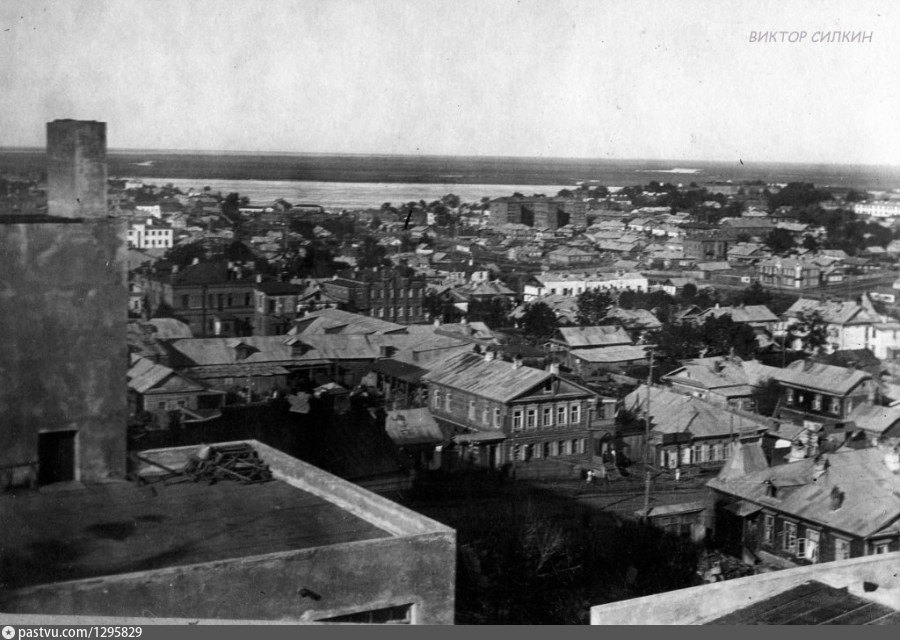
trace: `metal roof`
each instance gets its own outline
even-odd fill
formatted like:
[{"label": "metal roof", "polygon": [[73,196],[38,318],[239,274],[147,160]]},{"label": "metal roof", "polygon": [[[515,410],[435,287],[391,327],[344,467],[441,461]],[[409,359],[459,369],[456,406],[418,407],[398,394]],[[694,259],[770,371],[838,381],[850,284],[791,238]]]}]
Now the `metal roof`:
[{"label": "metal roof", "polygon": [[525,394],[552,377],[549,372],[525,366],[519,366],[499,360],[487,360],[479,354],[467,352],[452,356],[438,365],[422,379],[426,381],[441,385],[489,399],[505,403]]},{"label": "metal roof", "polygon": [[[857,449],[822,454],[820,458],[826,468],[816,477],[816,460],[811,458],[753,472],[734,478],[720,476],[709,481],[709,487],[750,501],[780,512],[861,537],[870,536],[900,518],[900,474],[893,473],[885,463],[885,453],[877,448]],[[832,493],[835,489],[845,496],[837,509],[832,508]],[[767,487],[771,484],[779,488],[774,497],[767,495]]]},{"label": "metal roof", "polygon": [[385,429],[388,435],[397,446],[407,446],[421,444],[441,444],[445,439],[442,431],[427,408],[416,408],[418,409],[396,410],[387,412],[385,423]]},{"label": "metal roof", "polygon": [[780,382],[786,384],[843,396],[847,394],[860,384],[872,378],[867,372],[807,361],[797,360],[783,369],[776,370],[773,377]]},{"label": "metal roof", "polygon": [[617,345],[629,345],[633,342],[627,332],[617,325],[609,325],[605,326],[565,327],[558,330],[562,341],[572,348]]}]

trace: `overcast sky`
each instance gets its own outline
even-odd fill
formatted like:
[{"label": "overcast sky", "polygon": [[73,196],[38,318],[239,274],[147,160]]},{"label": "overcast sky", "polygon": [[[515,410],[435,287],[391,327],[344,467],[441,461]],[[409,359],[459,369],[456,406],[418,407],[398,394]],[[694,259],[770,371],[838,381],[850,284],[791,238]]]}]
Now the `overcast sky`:
[{"label": "overcast sky", "polygon": [[[1,0],[0,5],[0,146],[44,146],[45,122],[61,117],[107,121],[110,148],[233,150],[354,153],[400,153],[813,162],[900,165],[900,2],[709,2],[386,0],[65,1]],[[872,32],[871,43],[813,43],[814,32],[836,30]],[[751,30],[807,31],[803,43],[752,43]]]}]

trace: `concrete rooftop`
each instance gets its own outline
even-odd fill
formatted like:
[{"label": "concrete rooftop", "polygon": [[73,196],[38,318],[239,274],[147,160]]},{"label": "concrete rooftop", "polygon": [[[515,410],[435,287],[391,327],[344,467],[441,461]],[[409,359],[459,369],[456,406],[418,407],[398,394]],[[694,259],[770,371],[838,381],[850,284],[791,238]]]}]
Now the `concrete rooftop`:
[{"label": "concrete rooftop", "polygon": [[363,540],[391,537],[390,533],[349,512],[340,506],[278,479],[263,484],[245,485],[225,480],[209,486],[204,482],[157,483],[142,486],[122,481],[66,489],[22,492],[0,496],[0,589],[14,589],[38,584],[148,570]]}]

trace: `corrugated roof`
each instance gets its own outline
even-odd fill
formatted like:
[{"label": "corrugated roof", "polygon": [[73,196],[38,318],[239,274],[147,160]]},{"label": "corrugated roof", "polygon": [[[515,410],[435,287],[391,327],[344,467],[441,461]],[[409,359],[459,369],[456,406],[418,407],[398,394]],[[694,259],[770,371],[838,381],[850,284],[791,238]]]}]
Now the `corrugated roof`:
[{"label": "corrugated roof", "polygon": [[647,358],[646,347],[637,345],[616,345],[618,346],[588,348],[575,350],[571,352],[571,356],[590,363],[613,363],[635,361]]},{"label": "corrugated roof", "polygon": [[820,391],[842,395],[846,395],[864,381],[871,379],[871,375],[864,371],[857,370],[800,360],[792,363],[785,368],[776,370],[773,376],[776,380],[785,384]]},{"label": "corrugated roof", "polygon": [[487,361],[480,354],[468,353],[454,355],[442,362],[423,378],[426,381],[442,385],[489,399],[505,403],[525,394],[552,377],[549,372],[525,366],[518,366],[496,359]]},{"label": "corrugated roof", "polygon": [[773,377],[782,370],[753,361],[743,361],[738,358],[722,357],[701,358],[685,361],[682,367],[671,372],[662,378],[667,380],[710,390],[720,390],[730,387],[760,386],[767,380]]},{"label": "corrugated roof", "polygon": [[732,321],[741,323],[760,322],[778,322],[779,318],[767,307],[763,305],[748,305],[744,306],[726,306],[714,307],[706,310],[699,316],[702,318],[709,316],[714,317],[719,317],[725,315],[730,315]]},{"label": "corrugated roof", "polygon": [[632,341],[629,335],[620,327],[616,325],[606,326],[565,327],[558,330],[562,340],[571,348],[619,345],[631,345]]},{"label": "corrugated roof", "polygon": [[[650,408],[651,418],[651,431],[655,434],[689,433],[695,438],[724,437],[732,434],[736,436],[742,433],[758,433],[770,429],[770,423],[762,416],[729,410],[723,407],[711,404],[692,396],[677,393],[666,388],[652,387]],[[624,408],[636,415],[646,415],[647,385],[642,385],[624,398]]]},{"label": "corrugated roof", "polygon": [[830,324],[844,325],[849,324],[866,324],[878,322],[878,318],[874,318],[860,305],[853,301],[823,301],[805,298],[800,298],[789,308],[784,313],[784,317],[795,318],[801,313],[809,314],[815,312],[819,313],[823,321]]},{"label": "corrugated roof", "polygon": [[[816,461],[810,458],[750,473],[740,478],[714,478],[706,486],[737,496],[791,515],[851,534],[866,537],[900,518],[900,474],[892,473],[884,462],[885,453],[876,448],[823,453],[820,459],[827,463],[825,472],[815,478],[814,469]],[[832,509],[832,493],[836,489],[844,495],[840,508]],[[778,487],[775,498],[767,495],[767,487],[770,483]]]}]

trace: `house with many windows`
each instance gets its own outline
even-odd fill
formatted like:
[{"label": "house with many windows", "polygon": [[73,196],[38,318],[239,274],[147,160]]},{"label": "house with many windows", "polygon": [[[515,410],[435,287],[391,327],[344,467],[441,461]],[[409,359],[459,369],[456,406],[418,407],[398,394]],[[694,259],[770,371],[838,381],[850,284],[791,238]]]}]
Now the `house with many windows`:
[{"label": "house with many windows", "polygon": [[865,404],[874,404],[878,393],[878,385],[869,372],[808,361],[796,361],[782,369],[776,369],[772,377],[777,380],[782,390],[776,417],[797,424],[812,422],[819,424],[833,424],[846,421],[856,408]]},{"label": "house with many windows", "polygon": [[800,322],[802,317],[817,313],[825,324],[828,343],[831,348],[840,350],[851,349],[873,349],[876,341],[876,327],[881,319],[875,311],[855,301],[831,300],[824,301],[801,297],[783,313],[786,327],[789,331],[791,326]]},{"label": "house with many windows", "polygon": [[766,564],[784,567],[900,551],[900,453],[894,448],[867,448],[856,450],[846,449],[770,468],[765,467],[737,473],[729,464],[707,486],[713,491],[716,508],[716,538],[730,545],[732,551]]},{"label": "house with many windows", "polygon": [[613,421],[615,402],[560,376],[553,367],[547,371],[499,360],[490,351],[483,355],[469,352],[454,355],[435,365],[423,379],[429,386],[429,408],[437,420],[455,433],[453,441],[464,450],[463,456],[475,464],[488,467],[545,458],[563,458],[571,461],[588,460],[594,448],[593,440],[608,432]]},{"label": "house with many windows", "polygon": [[[663,387],[641,385],[623,399],[617,430],[617,444],[621,453],[632,461],[649,460],[654,466],[672,469],[687,467],[720,467],[729,457],[733,443],[759,441],[771,426],[766,418],[755,414],[725,408],[688,395],[684,395]],[[649,439],[645,439],[645,422],[648,406],[648,391],[650,422]]]}]

